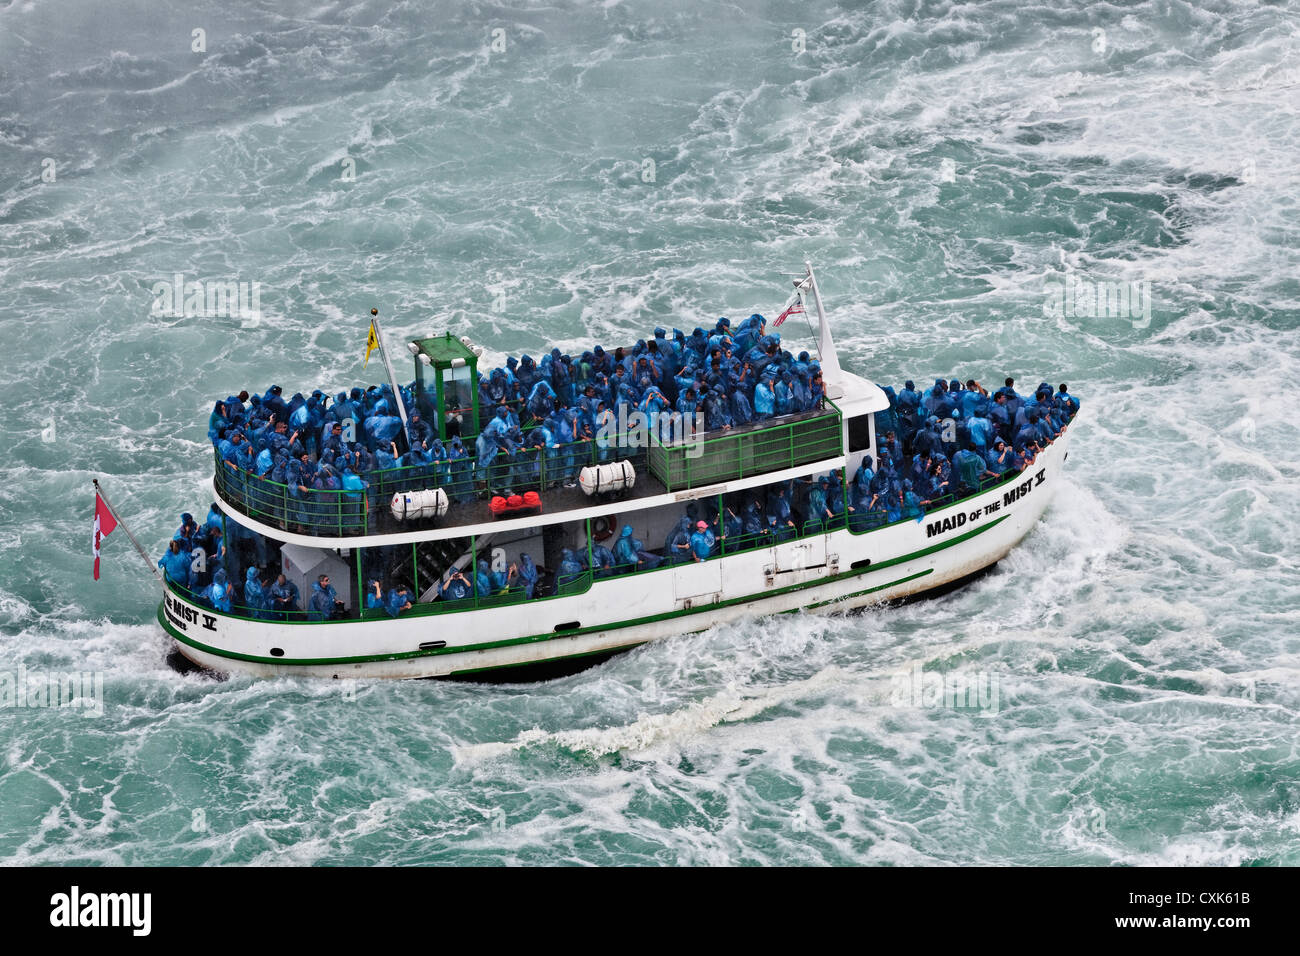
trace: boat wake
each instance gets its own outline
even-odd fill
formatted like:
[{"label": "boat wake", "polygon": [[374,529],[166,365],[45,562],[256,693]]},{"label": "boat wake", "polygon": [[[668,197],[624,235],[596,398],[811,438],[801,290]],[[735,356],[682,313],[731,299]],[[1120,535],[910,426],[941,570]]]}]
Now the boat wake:
[{"label": "boat wake", "polygon": [[830,666],[806,679],[781,686],[745,688],[733,682],[719,693],[664,714],[640,714],[635,721],[622,726],[555,731],[550,732],[535,728],[522,732],[513,742],[491,742],[453,747],[453,756],[458,766],[488,760],[526,749],[553,748],[596,757],[619,753],[647,753],[673,743],[678,743],[721,724],[746,721],[778,705],[795,701],[844,683],[851,675],[840,667]]}]

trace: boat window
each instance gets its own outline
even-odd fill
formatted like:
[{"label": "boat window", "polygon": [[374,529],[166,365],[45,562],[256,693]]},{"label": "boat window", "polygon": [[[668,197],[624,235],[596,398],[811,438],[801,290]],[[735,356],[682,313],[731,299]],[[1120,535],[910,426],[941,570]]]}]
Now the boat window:
[{"label": "boat window", "polygon": [[464,415],[472,410],[472,370],[468,365],[443,369],[443,378],[444,400],[449,417]]},{"label": "boat window", "polygon": [[870,446],[870,414],[856,416],[848,419],[848,452],[853,452],[867,450]]}]

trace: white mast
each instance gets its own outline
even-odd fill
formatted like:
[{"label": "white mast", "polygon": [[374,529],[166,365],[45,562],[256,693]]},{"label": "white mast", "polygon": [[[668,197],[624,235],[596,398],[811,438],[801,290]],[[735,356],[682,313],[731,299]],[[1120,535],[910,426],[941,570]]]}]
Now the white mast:
[{"label": "white mast", "polygon": [[817,340],[823,379],[826,384],[839,384],[842,374],[836,349],[824,309],[818,285],[810,262],[806,261],[806,279],[799,284],[801,295],[805,286],[811,288],[819,322]]}]

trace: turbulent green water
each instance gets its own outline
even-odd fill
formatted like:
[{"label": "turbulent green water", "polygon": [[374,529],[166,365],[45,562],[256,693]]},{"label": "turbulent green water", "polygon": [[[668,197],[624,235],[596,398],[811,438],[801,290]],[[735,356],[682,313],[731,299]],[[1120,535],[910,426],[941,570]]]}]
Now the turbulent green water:
[{"label": "turbulent green water", "polygon": [[[0,311],[8,448],[0,494],[0,672],[102,672],[105,710],[0,708],[0,859],[43,863],[1300,863],[1300,629],[1295,381],[1300,378],[1296,96],[1300,42],[1295,4],[1153,0],[1120,4],[667,2],[520,4],[28,2],[0,4]],[[635,332],[778,310],[803,258],[816,263],[846,366],[885,384],[944,377],[1065,381],[1084,403],[1065,480],[1043,522],[992,576],[948,598],[844,619],[770,618],[659,643],[564,680],[534,685],[208,680],[169,671],[153,582],[120,533],[108,540],[102,580],[90,581],[91,478],[98,476],[144,545],[157,553],[183,510],[203,511],[212,398],[277,382],[292,390],[360,383],[366,309],[380,307],[393,341],[453,326],[500,354],[631,340]],[[174,276],[261,283],[262,322],[153,316],[153,285]],[[913,667],[996,679],[997,713],[898,705],[894,676]],[[1090,282],[1150,282],[1150,318],[1060,314],[1049,291],[1067,275]]]}]

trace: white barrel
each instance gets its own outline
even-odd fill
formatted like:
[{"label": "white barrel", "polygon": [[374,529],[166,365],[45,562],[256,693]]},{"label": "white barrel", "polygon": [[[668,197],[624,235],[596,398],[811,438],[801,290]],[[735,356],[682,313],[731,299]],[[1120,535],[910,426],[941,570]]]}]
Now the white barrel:
[{"label": "white barrel", "polygon": [[441,517],[447,513],[449,502],[445,491],[440,488],[396,493],[392,496],[390,507],[391,513],[396,520],[401,521]]},{"label": "white barrel", "polygon": [[620,492],[631,490],[635,482],[635,469],[628,459],[615,462],[585,467],[579,473],[578,484],[586,495],[590,496],[594,494]]}]

